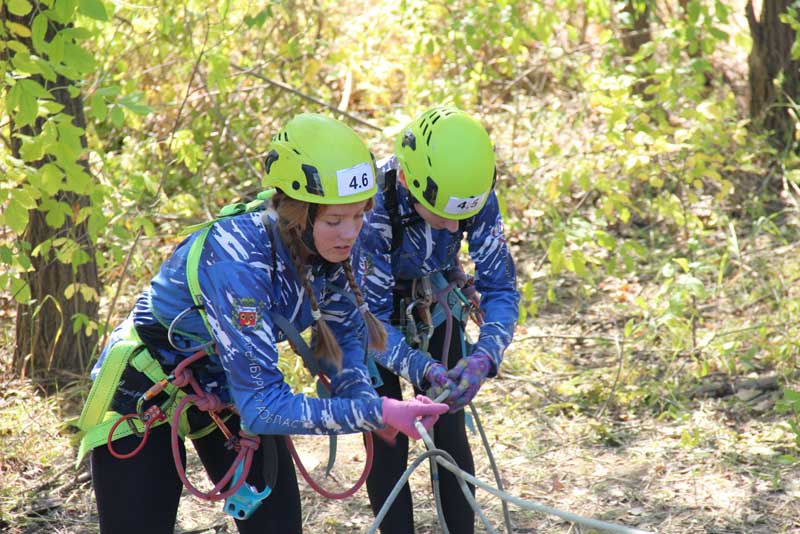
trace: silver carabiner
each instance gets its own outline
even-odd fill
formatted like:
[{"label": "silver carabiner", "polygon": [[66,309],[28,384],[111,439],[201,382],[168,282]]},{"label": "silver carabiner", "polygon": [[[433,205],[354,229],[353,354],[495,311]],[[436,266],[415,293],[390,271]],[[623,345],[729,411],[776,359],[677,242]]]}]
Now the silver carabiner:
[{"label": "silver carabiner", "polygon": [[202,349],[207,349],[212,342],[203,343],[192,347],[184,348],[177,346],[173,338],[175,325],[192,311],[198,311],[194,305],[180,312],[170,323],[167,334],[169,344],[176,350],[182,352],[196,352]]}]

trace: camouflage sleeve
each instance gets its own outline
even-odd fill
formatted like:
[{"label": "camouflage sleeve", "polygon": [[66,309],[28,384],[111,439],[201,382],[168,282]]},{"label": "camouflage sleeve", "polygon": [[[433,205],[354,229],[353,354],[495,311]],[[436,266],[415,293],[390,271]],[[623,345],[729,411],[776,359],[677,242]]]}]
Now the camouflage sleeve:
[{"label": "camouflage sleeve", "polygon": [[293,393],[277,366],[278,356],[272,322],[267,311],[270,307],[271,281],[269,269],[256,268],[247,262],[248,245],[241,236],[216,229],[209,236],[201,261],[199,279],[208,317],[220,359],[225,370],[230,394],[240,414],[244,428],[256,434],[336,434],[371,430],[381,425],[381,399],[316,399]]},{"label": "camouflage sleeve", "polygon": [[484,320],[475,349],[489,355],[494,367],[490,370],[490,376],[495,376],[502,361],[504,351],[511,342],[515,326],[519,313],[519,294],[516,287],[516,276],[515,267],[504,236],[502,219],[495,194],[492,193],[483,208],[467,228],[467,236],[470,254],[476,266],[476,288],[481,294],[480,305],[484,315]]}]

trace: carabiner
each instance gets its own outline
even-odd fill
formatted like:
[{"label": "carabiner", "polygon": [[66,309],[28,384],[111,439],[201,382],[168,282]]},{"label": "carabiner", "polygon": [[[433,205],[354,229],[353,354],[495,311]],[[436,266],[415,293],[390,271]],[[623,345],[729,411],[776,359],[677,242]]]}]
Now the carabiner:
[{"label": "carabiner", "polygon": [[193,305],[183,310],[170,322],[167,333],[168,343],[176,350],[182,352],[195,352],[208,349],[213,342],[209,342],[194,346],[185,348],[179,347],[175,342],[173,338],[175,325],[187,315],[191,312],[201,309],[198,305]]}]

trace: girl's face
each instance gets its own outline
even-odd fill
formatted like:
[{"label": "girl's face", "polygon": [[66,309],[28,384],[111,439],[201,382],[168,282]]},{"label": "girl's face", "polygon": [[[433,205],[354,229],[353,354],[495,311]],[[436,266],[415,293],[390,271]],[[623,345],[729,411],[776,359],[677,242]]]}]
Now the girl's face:
[{"label": "girl's face", "polygon": [[337,263],[347,260],[363,224],[365,210],[368,200],[355,203],[335,205],[320,205],[313,226],[313,240],[319,254],[328,262]]},{"label": "girl's face", "polygon": [[[425,221],[434,229],[438,230],[445,229],[451,233],[457,232],[459,228],[459,220],[447,219],[442,217],[434,213],[429,210],[419,202],[414,202],[414,208],[421,217]],[[402,170],[400,170],[399,179],[404,188],[408,189],[408,188],[404,174]]]}]

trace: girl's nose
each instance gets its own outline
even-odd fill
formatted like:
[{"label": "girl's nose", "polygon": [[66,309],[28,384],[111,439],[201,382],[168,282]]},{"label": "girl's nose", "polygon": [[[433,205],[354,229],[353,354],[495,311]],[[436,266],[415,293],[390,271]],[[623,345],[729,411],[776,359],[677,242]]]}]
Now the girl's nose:
[{"label": "girl's nose", "polygon": [[342,230],[342,237],[349,240],[353,240],[357,237],[359,232],[362,225],[361,221],[354,221],[348,224],[344,224]]}]

